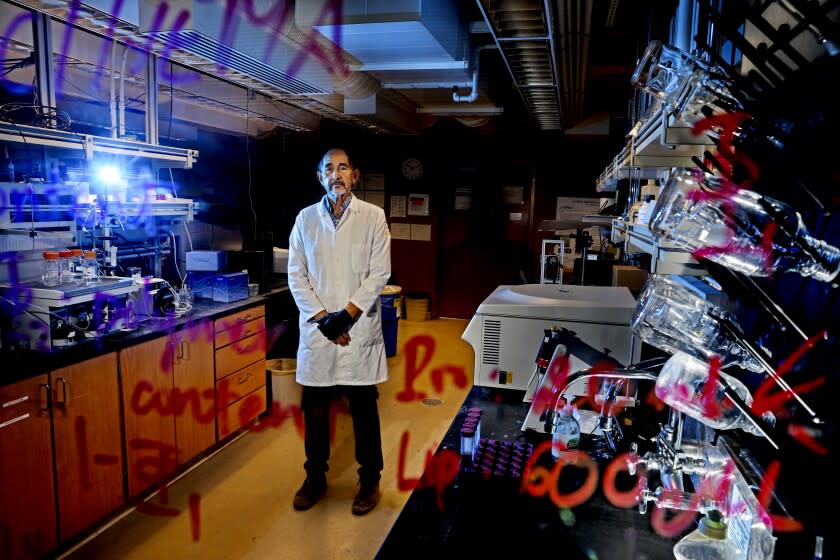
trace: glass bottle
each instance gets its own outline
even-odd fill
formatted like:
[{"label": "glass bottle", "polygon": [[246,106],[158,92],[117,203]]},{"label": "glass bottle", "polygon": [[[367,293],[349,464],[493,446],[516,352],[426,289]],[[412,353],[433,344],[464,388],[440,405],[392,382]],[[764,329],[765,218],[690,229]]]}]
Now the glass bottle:
[{"label": "glass bottle", "polygon": [[[655,389],[656,396],[672,408],[696,419],[717,430],[741,429],[758,437],[765,437],[764,433],[742,412],[725,392],[725,387],[730,388],[745,405],[749,406],[753,400],[748,388],[739,380],[723,372],[719,372],[714,391],[706,391],[705,387],[710,378],[710,365],[683,352],[677,352],[663,366],[656,380]],[[769,410],[760,417],[770,425],[775,425],[775,417]]]},{"label": "glass bottle", "polygon": [[98,279],[98,264],[96,258],[96,252],[92,250],[88,251],[85,251],[83,255],[84,258],[82,267],[83,271],[83,283],[86,285],[91,285],[96,283]]},{"label": "glass bottle", "polygon": [[731,325],[733,330],[740,331],[737,320],[733,314],[708,302],[688,289],[669,275],[653,274],[648,279],[640,295],[631,325],[633,332],[645,342],[671,354],[682,351],[706,361],[717,355],[722,361],[722,367],[733,365],[763,374],[764,368],[730,332],[726,325]]},{"label": "glass bottle", "polygon": [[64,249],[59,251],[60,284],[68,284],[73,282],[72,259],[72,251]]},{"label": "glass bottle", "polygon": [[475,437],[475,429],[471,427],[463,427],[460,432],[460,453],[462,462],[468,466],[472,466],[474,457],[475,445],[476,440]]},{"label": "glass bottle", "polygon": [[565,451],[579,448],[580,440],[580,426],[578,420],[574,417],[575,410],[572,404],[566,404],[559,412],[556,419],[556,423],[552,436],[552,444],[551,449],[553,458],[558,458],[562,456]]},{"label": "glass bottle", "polygon": [[72,284],[81,285],[83,281],[83,261],[84,259],[82,249],[71,249],[70,267],[72,272]]},{"label": "glass bottle", "polygon": [[727,525],[719,511],[711,510],[699,521],[698,528],[681,539],[674,547],[673,551],[676,559],[681,560],[732,560],[741,559],[746,556],[741,553],[733,542],[727,538]]},{"label": "glass bottle", "polygon": [[750,276],[770,276],[777,272],[791,271],[826,282],[831,282],[840,273],[840,249],[811,236],[799,213],[785,203],[736,186],[722,177],[701,172],[696,169],[684,168],[673,174],[657,202],[650,220],[650,230],[700,257],[704,257],[723,266]]},{"label": "glass bottle", "polygon": [[59,285],[60,281],[60,274],[59,251],[43,251],[42,276],[42,283],[46,286],[53,287]]}]

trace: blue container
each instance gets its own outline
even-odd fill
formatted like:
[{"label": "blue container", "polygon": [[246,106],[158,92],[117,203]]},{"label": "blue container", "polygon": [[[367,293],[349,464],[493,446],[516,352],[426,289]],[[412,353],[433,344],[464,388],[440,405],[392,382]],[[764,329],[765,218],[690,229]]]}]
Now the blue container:
[{"label": "blue container", "polygon": [[386,353],[386,357],[392,357],[396,355],[397,351],[398,328],[399,320],[397,309],[394,305],[395,300],[395,296],[389,295],[380,296],[381,304],[382,329]]}]

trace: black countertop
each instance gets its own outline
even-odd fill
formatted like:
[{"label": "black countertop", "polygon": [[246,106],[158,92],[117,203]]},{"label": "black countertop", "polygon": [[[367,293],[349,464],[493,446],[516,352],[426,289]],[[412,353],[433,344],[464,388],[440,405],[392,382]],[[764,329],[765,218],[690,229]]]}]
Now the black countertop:
[{"label": "black countertop", "polygon": [[289,291],[287,286],[282,286],[261,294],[230,303],[223,303],[197,298],[193,302],[192,309],[180,317],[162,317],[141,319],[136,328],[130,331],[120,331],[48,352],[41,352],[33,350],[0,350],[0,385],[5,385],[55,369],[74,364],[108,352],[117,351],[160,336],[232,313],[256,306],[270,303],[273,299]]},{"label": "black countertop", "polygon": [[[518,480],[467,474],[462,469],[453,482],[443,490],[421,483],[413,492],[376,556],[379,560],[410,557],[430,557],[434,554],[451,557],[452,552],[481,553],[493,558],[500,557],[504,550],[515,550],[515,558],[524,553],[548,553],[553,557],[609,560],[616,559],[650,560],[673,557],[672,548],[678,538],[668,539],[656,534],[651,527],[650,511],[642,516],[636,508],[620,509],[609,503],[600,489],[605,465],[599,464],[598,488],[587,501],[568,510],[559,509],[547,496],[534,497],[522,491]],[[460,453],[460,428],[470,407],[482,408],[481,437],[501,441],[528,442],[535,446],[549,439],[547,435],[520,431],[530,405],[522,403],[523,392],[473,387],[438,448],[438,457],[445,449]],[[582,437],[581,448],[586,449],[587,443]]]}]

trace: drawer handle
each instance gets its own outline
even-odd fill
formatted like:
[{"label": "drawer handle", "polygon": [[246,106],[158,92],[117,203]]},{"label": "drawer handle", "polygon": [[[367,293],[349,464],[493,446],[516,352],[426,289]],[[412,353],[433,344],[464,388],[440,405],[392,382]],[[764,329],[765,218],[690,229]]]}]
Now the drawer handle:
[{"label": "drawer handle", "polygon": [[10,425],[23,420],[29,418],[30,414],[29,413],[25,413],[25,414],[9,420],[0,424],[0,428],[4,428]]},{"label": "drawer handle", "polygon": [[44,393],[44,407],[40,409],[43,412],[48,412],[50,408],[51,404],[51,389],[49,384],[40,384],[41,389]]},{"label": "drawer handle", "polygon": [[252,377],[252,373],[248,373],[243,375],[238,378],[238,383],[241,384],[245,382]]},{"label": "drawer handle", "polygon": [[62,400],[57,402],[56,404],[66,405],[68,401],[67,388],[67,380],[62,377],[57,378],[57,382],[61,383],[62,389]]},{"label": "drawer handle", "polygon": [[2,404],[2,408],[7,408],[25,401],[29,399],[29,395],[24,395],[24,396]]}]

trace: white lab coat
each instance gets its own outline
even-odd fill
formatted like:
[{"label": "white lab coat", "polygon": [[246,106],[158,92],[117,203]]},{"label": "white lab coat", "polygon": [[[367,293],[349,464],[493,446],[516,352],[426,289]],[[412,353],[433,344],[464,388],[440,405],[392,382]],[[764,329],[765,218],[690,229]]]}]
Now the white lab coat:
[{"label": "white lab coat", "polygon": [[[322,201],[303,209],[297,216],[289,241],[288,284],[299,311],[300,341],[297,354],[296,382],[306,386],[370,385],[388,380],[379,298],[391,274],[390,257],[390,236],[383,209],[354,197],[335,228]],[[363,311],[349,332],[352,341],[346,346],[340,346],[327,339],[309,319],[322,310],[332,312],[342,310],[349,301]]]}]

